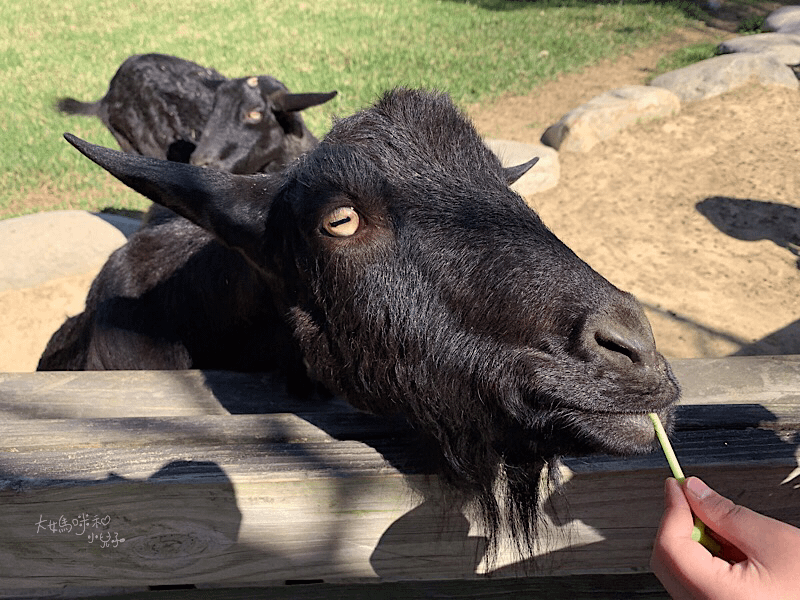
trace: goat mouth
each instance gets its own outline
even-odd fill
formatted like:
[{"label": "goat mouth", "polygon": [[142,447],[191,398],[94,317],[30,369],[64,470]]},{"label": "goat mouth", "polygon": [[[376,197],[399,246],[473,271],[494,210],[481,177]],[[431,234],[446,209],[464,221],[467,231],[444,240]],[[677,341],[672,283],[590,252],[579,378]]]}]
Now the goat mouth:
[{"label": "goat mouth", "polygon": [[[551,439],[554,444],[552,449],[555,454],[576,456],[600,453],[623,456],[648,453],[656,447],[656,437],[652,422],[648,416],[648,412],[638,411],[600,412],[569,408],[561,408],[547,420],[547,429],[556,433]],[[670,431],[674,418],[674,405],[654,409],[650,412],[655,412]],[[569,439],[570,443],[560,443]]]},{"label": "goat mouth", "polygon": [[[654,450],[656,438],[654,428],[647,412],[588,412],[576,411],[573,421],[572,427],[578,429],[577,434],[598,452],[620,455],[639,454]],[[674,404],[654,411],[669,430],[674,420]]]}]

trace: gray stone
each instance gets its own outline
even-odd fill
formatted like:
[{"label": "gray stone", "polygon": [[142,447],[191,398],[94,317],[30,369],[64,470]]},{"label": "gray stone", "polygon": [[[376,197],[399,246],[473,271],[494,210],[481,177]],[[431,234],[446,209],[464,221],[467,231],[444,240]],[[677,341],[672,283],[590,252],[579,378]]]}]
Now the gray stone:
[{"label": "gray stone", "polygon": [[[52,279],[85,273],[102,265],[111,253],[126,241],[126,237],[117,227],[86,211],[73,210],[41,213],[0,221],[0,291],[28,288],[43,283]],[[126,218],[116,216],[117,220]]]},{"label": "gray stone", "polygon": [[522,164],[537,156],[539,160],[530,170],[510,187],[522,196],[526,196],[550,189],[556,186],[560,178],[560,164],[557,152],[552,148],[539,144],[530,144],[505,140],[485,139],[486,144],[498,157],[503,165],[507,167]]},{"label": "gray stone", "polygon": [[542,136],[542,143],[562,151],[587,152],[598,143],[609,138],[622,129],[642,120],[669,116],[680,111],[680,102],[677,96],[668,90],[645,86],[628,86],[604,93],[567,113],[555,124],[549,127]]},{"label": "gray stone", "polygon": [[775,58],[785,65],[793,65],[800,64],[800,35],[781,33],[764,33],[760,34],[738,37],[721,43],[718,48],[718,53],[723,54],[746,52],[767,55]]},{"label": "gray stone", "polygon": [[763,24],[763,29],[776,32],[800,34],[800,6],[796,5],[782,6],[768,15]]},{"label": "gray stone", "polygon": [[141,220],[109,213],[92,213],[97,217],[105,221],[116,228],[127,238],[128,238],[141,227],[142,222]]},{"label": "gray stone", "polygon": [[766,55],[747,53],[736,53],[718,56],[663,74],[652,80],[651,86],[668,89],[677,95],[682,102],[699,100],[721,94],[752,81],[756,81],[765,85],[778,85],[797,90],[800,86],[792,69],[776,59]]}]

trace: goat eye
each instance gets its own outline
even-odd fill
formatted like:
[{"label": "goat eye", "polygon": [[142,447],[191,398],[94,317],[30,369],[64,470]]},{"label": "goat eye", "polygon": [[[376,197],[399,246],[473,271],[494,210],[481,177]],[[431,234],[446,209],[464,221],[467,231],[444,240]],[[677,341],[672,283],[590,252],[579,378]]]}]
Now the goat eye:
[{"label": "goat eye", "polygon": [[353,207],[339,207],[326,215],[322,224],[324,231],[333,236],[338,237],[349,237],[356,233],[359,227],[360,221],[358,214]]},{"label": "goat eye", "polygon": [[260,122],[263,118],[263,112],[257,110],[253,110],[248,112],[246,117],[249,122],[256,123]]}]

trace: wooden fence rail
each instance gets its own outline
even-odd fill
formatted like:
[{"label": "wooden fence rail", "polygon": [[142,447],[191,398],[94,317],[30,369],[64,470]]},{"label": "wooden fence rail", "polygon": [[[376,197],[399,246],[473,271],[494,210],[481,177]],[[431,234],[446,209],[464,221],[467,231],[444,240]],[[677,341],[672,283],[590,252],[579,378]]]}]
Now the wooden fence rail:
[{"label": "wooden fence rail", "polygon": [[[440,497],[435,481],[415,466],[413,437],[402,422],[358,413],[339,400],[291,400],[268,377],[219,372],[0,373],[0,598],[117,595],[194,599],[212,591],[215,598],[273,597],[278,598],[582,598],[667,598],[648,568],[649,553],[662,508],[663,479],[669,474],[661,453],[625,459],[602,456],[564,460],[565,486],[553,501],[559,512],[536,555],[523,560],[509,550],[487,565],[480,528]],[[684,389],[674,446],[687,473],[700,475],[721,492],[761,512],[800,526],[800,356],[681,360],[672,363]]]}]

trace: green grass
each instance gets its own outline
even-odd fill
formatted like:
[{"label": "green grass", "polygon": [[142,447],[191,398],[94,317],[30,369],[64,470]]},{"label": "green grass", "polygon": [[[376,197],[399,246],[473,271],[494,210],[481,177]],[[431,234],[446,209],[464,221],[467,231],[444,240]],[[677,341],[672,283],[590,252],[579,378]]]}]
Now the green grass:
[{"label": "green grass", "polygon": [[383,90],[398,85],[431,87],[449,92],[460,105],[508,93],[525,93],[542,81],[652,41],[689,21],[678,3],[598,3],[573,0],[525,2],[502,0],[304,0],[205,0],[201,2],[164,2],[160,0],[63,0],[59,2],[0,0],[0,218],[57,208],[143,208],[147,202],[123,188],[71,148],[61,137],[64,130],[115,149],[117,144],[97,119],[62,116],[53,109],[54,100],[63,95],[91,101],[104,95],[110,79],[123,60],[134,53],[159,52],[185,57],[234,77],[258,73],[274,74],[294,91],[340,91],[336,100],[304,113],[311,130],[323,136],[333,115],[346,115],[371,103]]},{"label": "green grass", "polygon": [[752,34],[761,33],[765,31],[763,27],[766,16],[755,15],[745,19],[738,25],[737,30],[738,33],[747,34]]},{"label": "green grass", "polygon": [[698,43],[680,49],[665,56],[658,61],[651,79],[661,74],[687,66],[715,56],[719,44],[715,43]]}]

